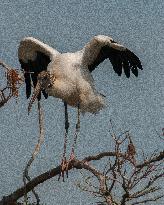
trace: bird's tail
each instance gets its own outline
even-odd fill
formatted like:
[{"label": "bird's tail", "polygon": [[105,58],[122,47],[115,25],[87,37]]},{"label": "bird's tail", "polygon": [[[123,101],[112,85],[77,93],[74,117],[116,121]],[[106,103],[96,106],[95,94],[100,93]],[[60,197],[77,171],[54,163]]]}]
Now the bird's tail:
[{"label": "bird's tail", "polygon": [[99,112],[101,110],[106,106],[105,99],[105,97],[103,95],[99,94],[92,94],[94,95],[90,95],[89,98],[85,99],[87,100],[83,99],[83,100],[80,107],[82,113],[89,112],[95,114]]}]

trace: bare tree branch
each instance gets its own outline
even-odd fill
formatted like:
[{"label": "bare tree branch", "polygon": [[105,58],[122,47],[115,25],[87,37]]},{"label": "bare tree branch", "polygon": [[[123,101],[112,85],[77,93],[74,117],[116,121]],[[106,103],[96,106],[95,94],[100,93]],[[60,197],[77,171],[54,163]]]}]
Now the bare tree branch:
[{"label": "bare tree branch", "polygon": [[160,154],[156,156],[151,159],[147,160],[143,163],[141,163],[137,165],[136,164],[136,168],[141,168],[145,166],[150,164],[151,163],[163,160],[164,158],[164,151],[160,152]]},{"label": "bare tree branch", "polygon": [[[26,178],[30,183],[31,179],[28,174],[29,170],[30,167],[32,163],[35,159],[36,155],[39,153],[41,145],[44,141],[44,128],[43,115],[43,111],[41,107],[39,100],[38,102],[38,108],[39,124],[39,134],[38,141],[35,147],[31,157],[27,164],[26,165],[25,169],[23,173],[23,177],[24,187],[26,187]],[[37,205],[39,205],[40,200],[38,195],[34,189],[32,189],[32,191],[37,201]],[[25,198],[25,202],[27,205],[27,194],[26,189],[24,194]]]},{"label": "bare tree branch", "polygon": [[[25,192],[27,192],[27,193],[34,189],[35,187],[47,180],[60,174],[61,170],[61,166],[57,166],[57,167],[46,172],[34,178],[24,186],[18,189],[11,194],[5,197],[0,201],[0,205],[10,204],[8,203],[10,202],[16,201],[20,198],[23,197]],[[111,155],[111,152],[103,152],[97,155],[87,157],[82,160],[73,160],[69,165],[68,169],[70,170],[74,168],[79,169],[83,169],[87,170],[93,174],[94,176],[98,177],[101,182],[101,184],[103,192],[108,190],[105,190],[104,187],[104,181],[103,183],[104,178],[103,177],[98,170],[91,166],[86,162],[88,162],[95,159],[97,160],[97,157],[95,156],[103,156],[103,157]],[[163,159],[164,157],[161,151],[160,154],[154,158],[149,160],[149,162],[148,161],[138,165],[136,165],[136,167],[140,167],[147,166],[148,164],[148,163],[156,162]],[[112,155],[116,155],[116,153],[112,153]],[[88,157],[88,161],[86,160]]]},{"label": "bare tree branch", "polygon": [[126,154],[121,153],[111,152],[103,152],[96,155],[92,156],[89,156],[83,159],[84,163],[86,160],[87,162],[95,160],[99,160],[105,157],[113,156],[117,156],[116,155],[120,157],[123,157],[124,159],[125,155]]},{"label": "bare tree branch", "polygon": [[144,204],[148,202],[155,202],[159,199],[163,198],[164,196],[162,195],[160,196],[158,196],[154,198],[142,200],[142,201],[135,202],[130,205]]},{"label": "bare tree branch", "polygon": [[12,97],[16,97],[16,99],[19,95],[19,93],[18,91],[23,82],[24,81],[19,72],[15,69],[14,69],[2,61],[0,59],[0,66],[2,66],[4,68],[5,72],[6,83],[5,87],[0,89],[0,108],[4,106],[9,100]]}]

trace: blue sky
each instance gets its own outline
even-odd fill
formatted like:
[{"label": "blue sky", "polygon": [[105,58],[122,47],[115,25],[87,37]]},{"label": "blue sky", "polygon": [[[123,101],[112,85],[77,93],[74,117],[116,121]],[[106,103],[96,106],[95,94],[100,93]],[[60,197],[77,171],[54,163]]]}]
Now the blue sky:
[{"label": "blue sky", "polygon": [[[109,61],[105,61],[93,72],[96,88],[105,95],[108,107],[97,115],[85,114],[81,119],[81,132],[78,141],[77,156],[81,157],[101,151],[112,149],[112,145],[109,133],[109,120],[111,119],[115,124],[116,130],[130,130],[134,140],[139,149],[139,153],[144,148],[148,154],[154,149],[162,150],[163,145],[157,136],[156,131],[160,132],[164,124],[164,94],[163,79],[164,75],[163,68],[164,63],[163,52],[164,39],[163,36],[163,18],[164,2],[160,0],[147,1],[149,0],[133,1],[127,0],[123,1],[115,0],[105,1],[85,0],[81,1],[77,0],[65,0],[61,1],[45,0],[34,1],[30,0],[7,1],[1,0],[0,5],[0,58],[14,67],[20,68],[17,56],[17,50],[20,40],[26,36],[32,36],[43,41],[61,52],[73,52],[82,48],[94,35],[101,34],[110,36],[133,51],[140,57],[144,70],[140,72],[138,78],[132,76],[129,80],[125,76],[119,77],[115,74]],[[22,171],[32,151],[37,140],[38,131],[36,106],[34,106],[31,114],[27,116],[27,108],[28,102],[25,97],[24,85],[20,91],[20,96],[16,104],[15,100],[11,100],[6,106],[1,109],[0,128],[1,133],[0,154],[0,164],[1,168],[0,173],[0,195],[4,195],[11,192],[22,184]],[[45,142],[38,157],[31,168],[31,176],[34,176],[48,169],[56,166],[60,161],[63,147],[64,129],[64,122],[63,103],[59,100],[51,97],[47,100],[42,101],[45,112],[45,125],[46,129]],[[41,193],[41,200],[47,204],[77,204],[86,205],[92,204],[94,200],[88,194],[79,192],[74,184],[79,175],[71,173],[67,183],[59,183],[56,178],[38,187],[38,192]],[[72,141],[76,120],[76,110],[72,108],[69,109],[71,126],[69,138],[69,145]]]}]

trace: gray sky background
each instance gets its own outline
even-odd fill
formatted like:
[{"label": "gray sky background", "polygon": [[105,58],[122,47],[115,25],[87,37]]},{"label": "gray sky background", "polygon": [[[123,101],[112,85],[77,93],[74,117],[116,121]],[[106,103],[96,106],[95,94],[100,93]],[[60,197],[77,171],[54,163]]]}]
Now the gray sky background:
[{"label": "gray sky background", "polygon": [[[139,147],[138,154],[144,148],[147,153],[151,153],[154,149],[162,150],[163,144],[157,136],[156,131],[161,132],[162,127],[164,127],[164,89],[163,84],[164,74],[163,70],[164,60],[164,53],[163,49],[164,43],[164,0],[123,0],[96,0],[62,0],[58,1],[48,0],[19,0],[15,1],[9,0],[0,0],[0,59],[16,68],[20,68],[17,56],[17,50],[20,40],[26,36],[32,36],[43,41],[61,52],[74,51],[81,49],[94,35],[101,34],[110,36],[133,51],[140,57],[144,70],[139,72],[139,78],[132,77],[128,80],[123,74],[120,78],[115,74],[109,61],[104,61],[94,72],[95,83],[98,90],[106,95],[107,108],[96,115],[86,114],[81,117],[81,133],[78,139],[77,156],[82,157],[88,154],[92,154],[103,151],[112,150],[112,144],[109,132],[110,125],[109,121],[111,118],[118,132],[122,131],[129,130],[133,137],[135,144]],[[25,97],[25,90],[23,86],[20,92],[20,96],[16,104],[15,100],[11,100],[5,107],[1,108],[0,129],[0,196],[7,194],[11,192],[22,184],[22,171],[37,141],[38,131],[36,106],[33,107],[32,112],[28,117],[27,112],[27,108],[28,102]],[[56,166],[60,161],[63,148],[64,128],[64,122],[63,103],[59,100],[51,97],[47,100],[42,100],[45,112],[45,122],[46,132],[45,141],[38,156],[31,169],[31,177]],[[38,187],[37,190],[40,194],[42,202],[44,202],[48,205],[52,204],[73,205],[86,205],[93,204],[94,200],[89,194],[78,191],[74,184],[80,176],[78,173],[74,174],[70,172],[70,176],[66,183],[58,182],[57,179],[53,179]],[[69,139],[69,145],[72,141],[76,120],[76,109],[69,108],[69,112],[71,124]]]}]

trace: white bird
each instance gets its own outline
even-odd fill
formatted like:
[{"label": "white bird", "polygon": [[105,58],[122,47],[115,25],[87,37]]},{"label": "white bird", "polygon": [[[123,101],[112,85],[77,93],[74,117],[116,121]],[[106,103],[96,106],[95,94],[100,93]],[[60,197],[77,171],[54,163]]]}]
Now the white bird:
[{"label": "white bird", "polygon": [[122,45],[117,43],[110,37],[102,35],[96,36],[80,50],[74,53],[61,53],[40,41],[32,37],[25,37],[20,43],[18,51],[18,55],[21,66],[24,71],[24,74],[26,86],[26,95],[28,99],[31,94],[31,82],[33,83],[34,89],[34,93],[29,104],[29,112],[36,97],[40,100],[42,91],[44,97],[53,96],[61,99],[64,101],[66,118],[65,123],[65,127],[68,133],[67,104],[71,106],[76,107],[82,112],[87,112],[96,113],[102,109],[105,105],[104,96],[95,89],[94,82],[91,72],[103,61],[108,58],[112,65],[115,72],[120,76],[121,76],[123,69],[125,74],[129,79],[130,75],[130,70],[137,78],[138,74],[138,69],[142,69],[141,63],[138,57],[128,49]]}]

